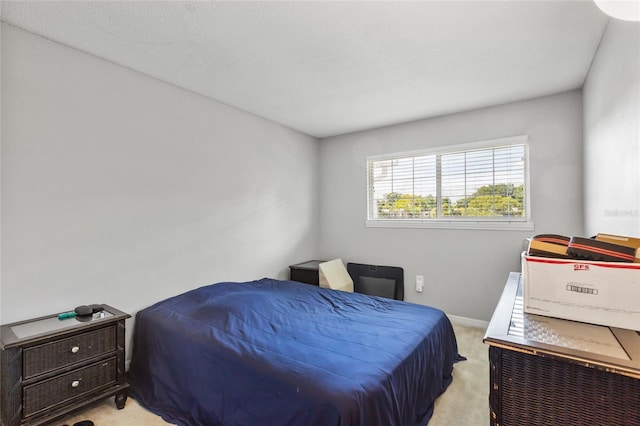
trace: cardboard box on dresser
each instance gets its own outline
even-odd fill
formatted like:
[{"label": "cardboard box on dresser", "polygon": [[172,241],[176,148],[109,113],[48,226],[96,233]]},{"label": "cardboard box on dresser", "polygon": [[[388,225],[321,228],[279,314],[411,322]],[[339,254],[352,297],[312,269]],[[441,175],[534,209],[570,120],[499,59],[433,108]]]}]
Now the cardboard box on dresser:
[{"label": "cardboard box on dresser", "polygon": [[[523,291],[524,311],[528,313],[640,331],[640,239],[606,234],[602,234],[590,239],[575,237],[570,238],[551,234],[543,234],[531,238],[528,251],[522,253]],[[552,247],[545,244],[556,245]]]}]

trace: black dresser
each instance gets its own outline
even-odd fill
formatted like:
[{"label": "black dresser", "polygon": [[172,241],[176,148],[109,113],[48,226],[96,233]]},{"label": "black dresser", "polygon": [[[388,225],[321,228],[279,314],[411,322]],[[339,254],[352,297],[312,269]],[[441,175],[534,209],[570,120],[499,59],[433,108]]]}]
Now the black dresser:
[{"label": "black dresser", "polygon": [[523,311],[522,277],[520,273],[511,273],[485,335],[484,342],[489,345],[490,379],[489,399],[491,415],[490,426],[532,426],[555,425],[588,426],[599,425],[640,426],[640,335],[636,331],[583,323],[529,314]]},{"label": "black dresser", "polygon": [[125,320],[131,316],[107,305],[102,305],[103,310],[90,316],[59,319],[57,314],[0,326],[0,421],[3,426],[34,425],[46,424],[77,409],[110,396],[115,396],[115,403],[118,409],[124,408],[128,385],[125,380]]}]

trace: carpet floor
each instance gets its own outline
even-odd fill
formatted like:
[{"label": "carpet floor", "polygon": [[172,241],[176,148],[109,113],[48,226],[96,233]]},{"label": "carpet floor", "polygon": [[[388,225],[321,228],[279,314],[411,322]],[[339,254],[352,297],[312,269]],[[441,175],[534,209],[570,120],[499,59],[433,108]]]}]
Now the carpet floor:
[{"label": "carpet floor", "polygon": [[[488,347],[482,341],[485,331],[482,329],[459,325],[454,323],[454,327],[458,343],[459,353],[465,356],[467,360],[455,364],[452,383],[446,391],[436,400],[434,414],[427,426],[481,426],[489,423],[489,409],[488,402],[489,382]],[[72,426],[76,423],[85,420],[91,420],[95,426],[165,426],[169,424],[164,421],[158,416],[141,407],[134,399],[129,398],[123,410],[116,410],[113,398],[109,398],[71,416],[66,417],[55,423],[55,426],[67,425]]]}]

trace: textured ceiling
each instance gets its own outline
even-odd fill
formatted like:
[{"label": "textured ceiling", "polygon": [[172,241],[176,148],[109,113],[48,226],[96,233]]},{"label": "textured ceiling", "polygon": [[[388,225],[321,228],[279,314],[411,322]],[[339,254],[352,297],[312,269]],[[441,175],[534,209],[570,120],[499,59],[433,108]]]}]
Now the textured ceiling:
[{"label": "textured ceiling", "polygon": [[608,20],[591,1],[511,1],[337,2],[116,1],[112,2],[82,1],[2,2],[2,21],[15,26],[317,137],[325,137],[581,88]]}]

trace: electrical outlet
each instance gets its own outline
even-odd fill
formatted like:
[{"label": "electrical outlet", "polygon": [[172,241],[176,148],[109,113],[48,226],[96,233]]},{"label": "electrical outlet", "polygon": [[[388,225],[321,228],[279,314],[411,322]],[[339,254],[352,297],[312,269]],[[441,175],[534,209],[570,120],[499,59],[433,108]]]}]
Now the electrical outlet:
[{"label": "electrical outlet", "polygon": [[423,291],[424,283],[424,277],[421,275],[416,275],[416,290],[417,292],[421,292]]}]

